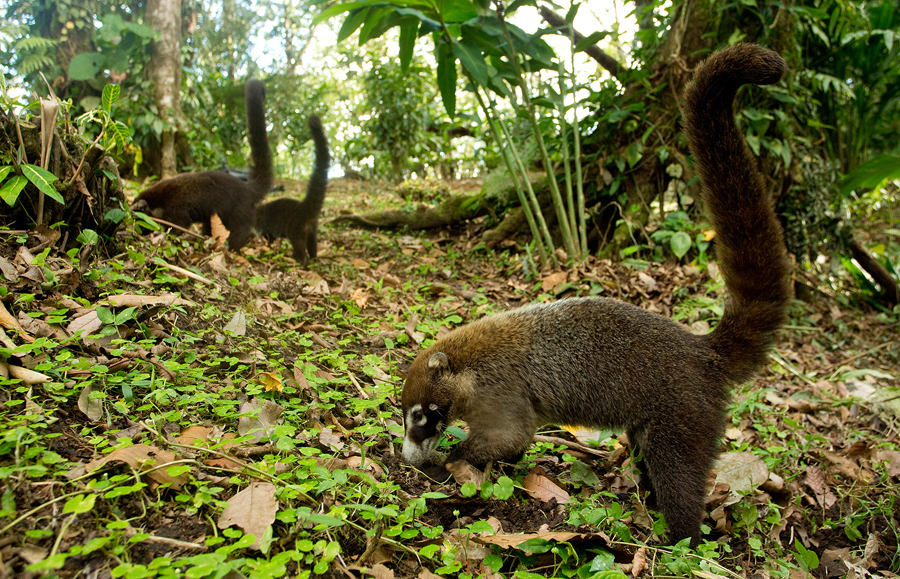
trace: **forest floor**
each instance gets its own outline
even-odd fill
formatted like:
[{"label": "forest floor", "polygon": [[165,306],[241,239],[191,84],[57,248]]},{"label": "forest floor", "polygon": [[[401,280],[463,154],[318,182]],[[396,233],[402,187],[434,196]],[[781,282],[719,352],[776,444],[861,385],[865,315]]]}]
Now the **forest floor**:
[{"label": "forest floor", "polygon": [[[756,380],[735,390],[720,461],[711,475],[704,543],[696,550],[663,546],[665,526],[656,512],[644,506],[645,486],[631,462],[626,438],[617,432],[547,426],[520,463],[482,479],[439,484],[399,460],[404,425],[398,407],[405,373],[417,352],[454,327],[518,305],[579,295],[601,295],[624,300],[704,332],[720,313],[725,292],[714,265],[643,262],[639,253],[623,264],[596,259],[564,270],[534,272],[514,240],[489,249],[478,240],[489,218],[427,232],[367,231],[328,224],[334,216],[433,201],[434,184],[405,194],[334,180],[321,222],[319,257],[304,270],[291,261],[288,241],[267,246],[257,238],[239,256],[214,248],[214,242],[153,232],[137,236],[137,223],[127,218],[114,243],[60,257],[41,236],[0,232],[2,360],[40,374],[0,380],[0,577],[292,577],[325,574],[335,577],[661,577],[894,577],[900,575],[900,369],[897,316],[830,289],[836,280],[815,283],[810,302],[795,301],[768,366]],[[454,425],[449,438],[465,436],[463,425]],[[302,190],[298,183],[286,183],[288,195]]]}]

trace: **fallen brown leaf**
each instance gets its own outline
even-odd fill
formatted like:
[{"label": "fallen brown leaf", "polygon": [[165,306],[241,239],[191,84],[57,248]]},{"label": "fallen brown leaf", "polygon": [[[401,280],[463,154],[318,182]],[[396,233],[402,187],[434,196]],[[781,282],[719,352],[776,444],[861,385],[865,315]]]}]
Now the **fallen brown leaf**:
[{"label": "fallen brown leaf", "polygon": [[551,274],[542,279],[542,291],[547,292],[551,291],[559,285],[567,280],[567,272],[562,271]]},{"label": "fallen brown leaf", "polygon": [[259,541],[263,536],[269,526],[274,523],[278,510],[278,503],[275,497],[275,487],[272,483],[261,482],[252,483],[245,489],[236,494],[228,501],[228,505],[223,511],[217,523],[218,528],[223,529],[235,525],[241,528],[245,533],[254,535],[257,539],[250,548],[259,550]]},{"label": "fallen brown leaf", "polygon": [[730,488],[730,496],[723,501],[726,506],[736,503],[741,500],[742,495],[753,491],[767,480],[769,472],[764,462],[750,452],[731,452],[721,455],[714,468],[717,472],[716,482],[728,484]]},{"label": "fallen brown leaf", "polygon": [[891,478],[900,478],[900,452],[889,450],[878,449],[872,453],[872,458],[877,461],[883,461],[885,464],[886,471]]},{"label": "fallen brown leaf", "polygon": [[544,533],[533,533],[510,535],[495,535],[483,537],[473,536],[474,541],[484,544],[495,545],[502,548],[514,548],[529,540],[538,539],[561,542],[582,541],[606,543],[607,539],[605,535],[601,533],[548,532]]},{"label": "fallen brown leaf", "polygon": [[631,573],[633,577],[637,577],[644,571],[648,569],[647,556],[647,551],[646,546],[641,546],[633,556]]},{"label": "fallen brown leaf", "polygon": [[239,419],[238,428],[238,435],[243,436],[252,432],[253,438],[250,442],[255,445],[268,436],[269,429],[281,422],[281,416],[285,409],[276,403],[269,400],[264,401],[258,398],[254,398],[249,401],[242,403],[240,410],[242,414],[246,414],[259,410],[252,416],[243,416]]},{"label": "fallen brown leaf", "polygon": [[85,467],[86,472],[91,472],[112,461],[120,461],[143,473],[150,479],[159,484],[170,483],[175,490],[179,489],[188,481],[188,476],[184,474],[174,477],[168,474],[165,468],[155,468],[179,460],[177,455],[150,445],[141,444],[118,449],[100,459],[90,461]]},{"label": "fallen brown leaf", "polygon": [[19,366],[0,362],[3,366],[5,372],[12,378],[21,380],[25,385],[33,385],[48,382],[52,380],[50,376]]},{"label": "fallen brown leaf", "polygon": [[11,315],[2,302],[0,302],[0,326],[18,333],[22,339],[30,342],[34,341],[32,337],[28,335],[16,319],[16,318]]},{"label": "fallen brown leaf", "polygon": [[369,569],[369,573],[376,579],[394,579],[394,571],[381,564],[376,564]]},{"label": "fallen brown leaf", "polygon": [[171,293],[165,293],[157,296],[150,295],[122,294],[109,296],[98,303],[108,303],[111,305],[119,307],[134,307],[164,305],[176,305],[192,307],[197,305],[195,303]]},{"label": "fallen brown leaf", "polygon": [[93,334],[102,327],[103,323],[98,318],[96,311],[92,310],[74,319],[67,325],[66,330],[69,334],[74,336],[77,332],[81,332],[81,336],[85,337]]},{"label": "fallen brown leaf", "polygon": [[92,383],[86,383],[79,396],[77,404],[79,410],[89,418],[92,422],[97,423],[103,418],[103,407],[101,401],[96,399],[91,399],[92,387]]},{"label": "fallen brown leaf", "polygon": [[817,503],[822,507],[826,509],[831,507],[837,502],[837,498],[832,492],[827,484],[825,474],[819,467],[812,465],[807,468],[806,475],[804,482],[813,492]]},{"label": "fallen brown leaf", "polygon": [[488,480],[488,474],[490,466],[483,472],[464,460],[449,462],[444,465],[444,468],[453,475],[455,481],[460,485],[472,482],[478,487]]},{"label": "fallen brown leaf", "polygon": [[261,372],[258,377],[261,384],[264,385],[266,392],[274,391],[279,392],[283,392],[283,384],[279,375],[269,372]]},{"label": "fallen brown leaf", "polygon": [[549,502],[554,498],[558,504],[566,504],[570,499],[570,495],[564,490],[546,477],[532,469],[523,479],[523,485],[526,491],[532,496],[544,502]]},{"label": "fallen brown leaf", "polygon": [[213,430],[212,428],[201,426],[192,426],[183,430],[175,440],[178,444],[197,446],[197,442],[208,442]]},{"label": "fallen brown leaf", "polygon": [[216,241],[215,248],[218,249],[222,247],[230,235],[230,231],[223,224],[218,214],[214,213],[210,218],[211,235]]}]

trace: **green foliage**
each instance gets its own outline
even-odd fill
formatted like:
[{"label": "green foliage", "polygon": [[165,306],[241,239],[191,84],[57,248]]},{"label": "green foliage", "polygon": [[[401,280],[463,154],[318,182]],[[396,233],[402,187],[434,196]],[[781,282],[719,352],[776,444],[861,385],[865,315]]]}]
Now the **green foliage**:
[{"label": "green foliage", "polygon": [[[58,203],[63,204],[64,200],[52,183],[58,181],[56,176],[42,168],[32,164],[21,164],[16,167],[10,166],[0,166],[0,198],[10,206],[14,206],[22,190],[29,181],[46,195]],[[17,174],[17,169],[22,175]]]},{"label": "green foliage", "polygon": [[844,177],[840,187],[841,194],[846,196],[857,189],[870,189],[880,186],[885,180],[894,179],[900,179],[900,157],[884,154],[871,159],[859,166]]},{"label": "green foliage", "polygon": [[107,151],[113,153],[121,151],[132,142],[131,128],[120,120],[114,120],[112,108],[118,99],[121,92],[121,86],[112,84],[106,84],[103,89],[99,107],[83,114],[76,119],[77,123],[84,126],[91,122],[100,123],[100,133],[95,140]]},{"label": "green foliage", "polygon": [[365,100],[356,110],[361,121],[358,134],[345,142],[346,159],[364,166],[371,162],[371,175],[400,182],[414,173],[423,178],[432,166],[437,173],[439,166],[450,158],[449,141],[441,132],[441,115],[437,109],[431,71],[419,58],[405,70],[395,58],[385,56],[382,49],[366,52],[366,59],[369,63],[368,69],[361,79]]}]

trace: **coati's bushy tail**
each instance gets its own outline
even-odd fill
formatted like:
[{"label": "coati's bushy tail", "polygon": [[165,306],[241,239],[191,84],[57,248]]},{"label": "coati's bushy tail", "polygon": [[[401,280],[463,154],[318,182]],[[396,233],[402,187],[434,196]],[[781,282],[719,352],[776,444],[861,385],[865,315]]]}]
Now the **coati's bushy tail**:
[{"label": "coati's bushy tail", "polygon": [[265,87],[262,81],[255,79],[251,79],[246,83],[245,91],[248,137],[250,146],[252,163],[248,183],[256,196],[255,203],[262,201],[267,194],[271,192],[273,185],[273,155],[267,137],[265,111]]},{"label": "coati's bushy tail", "polygon": [[315,150],[315,160],[314,169],[308,183],[306,196],[304,202],[308,214],[316,215],[320,213],[323,204],[327,186],[328,172],[330,165],[330,155],[328,142],[322,126],[320,118],[316,115],[310,115],[308,119],[307,124],[311,132]]},{"label": "coati's bushy tail", "polygon": [[739,86],[749,83],[763,85],[776,83],[787,69],[785,62],[778,54],[753,44],[737,44],[715,54],[697,67],[692,85],[688,87],[683,105],[683,121],[692,154],[704,188],[704,197],[716,234],[716,256],[730,296],[721,319],[715,330],[704,338],[715,355],[713,363],[720,376],[730,384],[746,381],[764,364],[776,331],[783,322],[791,294],[788,262],[781,228],[757,166],[757,159],[752,155],[734,121],[733,102]]}]

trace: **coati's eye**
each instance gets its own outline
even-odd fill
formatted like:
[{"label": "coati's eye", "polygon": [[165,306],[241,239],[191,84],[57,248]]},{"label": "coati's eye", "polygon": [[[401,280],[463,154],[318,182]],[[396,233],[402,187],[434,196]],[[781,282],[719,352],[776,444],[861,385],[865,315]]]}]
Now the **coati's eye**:
[{"label": "coati's eye", "polygon": [[417,410],[413,412],[412,417],[414,423],[418,423],[423,417],[423,413],[419,410]]}]

